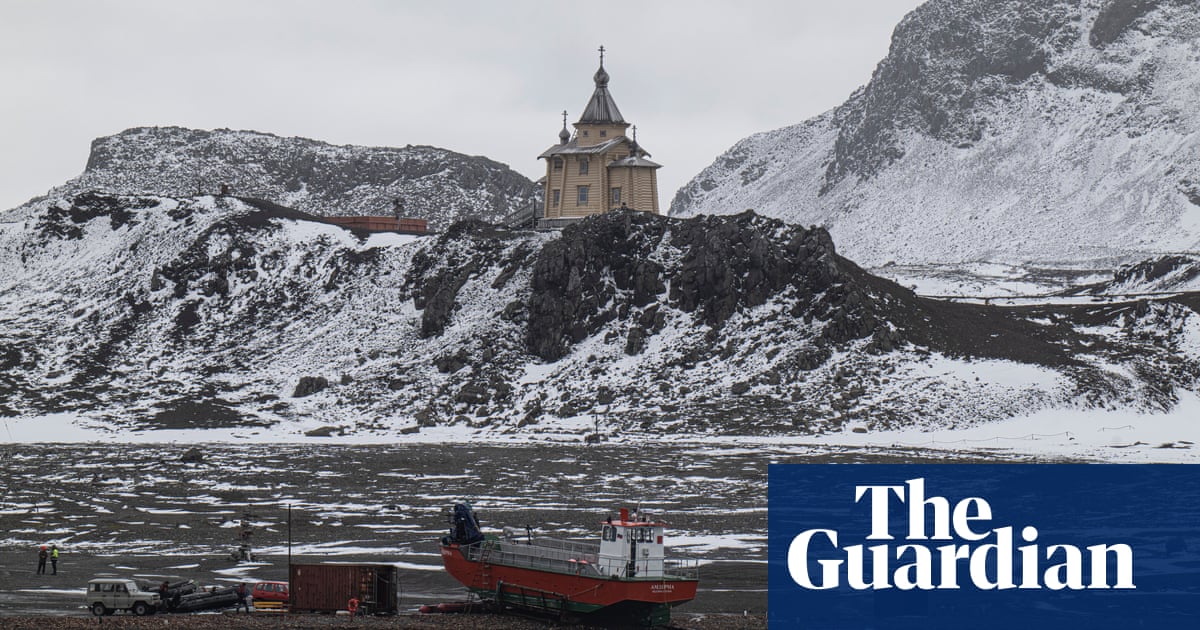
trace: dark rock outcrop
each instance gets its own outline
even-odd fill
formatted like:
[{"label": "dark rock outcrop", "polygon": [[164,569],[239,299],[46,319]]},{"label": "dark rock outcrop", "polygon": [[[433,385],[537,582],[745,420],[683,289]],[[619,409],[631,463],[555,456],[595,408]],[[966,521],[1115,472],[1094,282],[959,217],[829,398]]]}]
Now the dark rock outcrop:
[{"label": "dark rock outcrop", "polygon": [[1176,255],[1171,255],[1145,261],[1135,264],[1124,266],[1114,273],[1113,283],[1118,284],[1133,282],[1139,282],[1146,283],[1161,279],[1175,272],[1182,271],[1185,275],[1180,281],[1190,280],[1200,274],[1200,258],[1192,256]]},{"label": "dark rock outcrop", "polygon": [[[564,230],[560,239],[546,244],[534,265],[525,335],[529,352],[549,362],[564,357],[572,345],[598,333],[612,321],[629,321],[624,351],[632,356],[641,352],[652,333],[662,326],[664,307],[694,316],[695,324],[707,327],[708,348],[687,363],[712,354],[730,355],[735,348],[720,345],[718,331],[732,317],[776,299],[787,306],[787,316],[799,322],[818,323],[810,349],[795,356],[793,366],[811,371],[827,359],[831,348],[869,337],[872,351],[889,352],[911,341],[956,356],[1000,357],[1054,364],[1069,362],[1063,350],[1043,340],[1036,327],[1004,312],[987,314],[986,309],[917,298],[912,291],[868,273],[836,254],[832,240],[823,228],[806,229],[747,212],[730,216],[704,216],[683,221],[631,211],[595,216]],[[661,251],[672,250],[671,265],[662,263]]]},{"label": "dark rock outcrop", "polygon": [[345,432],[343,427],[329,425],[325,425],[306,431],[304,436],[313,437],[331,437],[335,435],[341,435]]},{"label": "dark rock outcrop", "polygon": [[[833,259],[834,250],[832,241],[823,229],[808,230],[759,217],[751,212],[729,217],[701,217],[694,221],[684,222],[672,231],[672,244],[685,252],[679,272],[671,278],[670,302],[685,312],[699,311],[704,321],[717,327],[740,309],[761,305],[787,287],[793,287],[808,295],[824,290],[838,280],[839,271]],[[778,238],[780,230],[787,233],[786,238]]]},{"label": "dark rock outcrop", "polygon": [[193,463],[198,464],[204,462],[204,454],[199,448],[190,448],[180,457],[180,461],[184,463]]},{"label": "dark rock outcrop", "polygon": [[668,224],[660,218],[633,210],[598,216],[564,229],[561,238],[546,244],[534,263],[531,285],[532,293],[528,301],[527,342],[530,352],[545,359],[562,357],[569,345],[597,332],[604,324],[617,318],[619,308],[643,307],[665,290],[661,268],[650,259],[651,252],[659,245]]},{"label": "dark rock outcrop", "polygon": [[327,378],[320,376],[302,376],[299,380],[292,394],[292,398],[299,398],[308,396],[322,391],[327,388],[329,384]]},{"label": "dark rock outcrop", "polygon": [[1195,280],[1200,277],[1200,256],[1176,254],[1162,256],[1123,266],[1115,271],[1111,280],[1077,288],[1066,292],[1068,294],[1081,294],[1104,295],[1161,292],[1194,288]]},{"label": "dark rock outcrop", "polygon": [[[437,239],[436,244],[417,253],[405,282],[413,294],[414,305],[422,311],[420,336],[427,338],[440,335],[450,321],[455,309],[458,292],[470,278],[498,263],[506,241],[513,235],[473,219],[456,223]],[[462,258],[458,256],[463,249],[467,250]]]}]

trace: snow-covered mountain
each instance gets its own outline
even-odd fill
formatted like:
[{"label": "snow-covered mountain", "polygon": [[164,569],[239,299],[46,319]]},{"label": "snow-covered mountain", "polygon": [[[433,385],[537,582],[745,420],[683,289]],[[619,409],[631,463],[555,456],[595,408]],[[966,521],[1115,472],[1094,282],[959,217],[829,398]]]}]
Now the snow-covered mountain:
[{"label": "snow-covered mountain", "polygon": [[[393,215],[394,201],[402,197],[405,216],[428,219],[431,229],[439,230],[458,220],[470,217],[494,222],[517,210],[528,208],[539,192],[537,186],[505,165],[483,157],[469,156],[434,147],[412,145],[402,148],[338,146],[298,137],[285,138],[252,131],[198,130],[175,127],[135,128],[93,141],[85,172],[49,193],[50,197],[70,196],[93,189],[125,194],[184,196],[218,193],[225,185],[231,194],[265,199],[315,215]],[[9,214],[21,214],[29,204]]]},{"label": "snow-covered mountain", "polygon": [[616,211],[555,233],[507,232],[476,222],[458,223],[436,238],[354,233],[271,203],[250,198],[135,196],[86,193],[33,203],[26,218],[0,226],[0,414],[27,417],[65,412],[123,429],[268,426],[280,438],[317,428],[360,435],[435,431],[450,424],[496,436],[546,433],[630,435],[768,435],[823,432],[849,427],[958,427],[1050,409],[1169,409],[1195,389],[1200,375],[1200,304],[1188,296],[1152,302],[1010,309],[923,299],[894,283],[868,274],[836,253],[829,234],[748,213],[683,220]]},{"label": "snow-covered mountain", "polygon": [[1195,251],[1200,245],[1200,16],[1195,0],[931,0],[910,13],[895,30],[888,56],[879,64],[869,83],[836,109],[795,126],[758,134],[740,141],[677,193],[671,207],[672,216],[740,212],[747,208],[796,223],[827,226],[843,254],[869,267],[937,263],[992,262],[1113,266],[1163,253]]}]

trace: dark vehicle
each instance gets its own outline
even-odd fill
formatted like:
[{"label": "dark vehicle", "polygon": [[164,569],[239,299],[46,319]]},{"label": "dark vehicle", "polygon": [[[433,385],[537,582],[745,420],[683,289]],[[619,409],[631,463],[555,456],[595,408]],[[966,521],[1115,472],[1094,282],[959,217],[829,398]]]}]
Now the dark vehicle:
[{"label": "dark vehicle", "polygon": [[263,601],[280,602],[284,604],[288,604],[290,596],[288,583],[280,581],[263,581],[255,584],[252,590],[252,599],[256,602]]},{"label": "dark vehicle", "polygon": [[171,597],[167,605],[167,611],[175,613],[194,612],[236,607],[239,601],[235,588],[231,586],[224,587],[214,587],[208,590],[197,590]]},{"label": "dark vehicle", "polygon": [[358,600],[359,614],[377,615],[397,613],[399,608],[399,577],[397,567],[392,565],[362,564],[292,564],[290,572],[290,611],[295,612],[333,612],[350,609],[350,599]]}]

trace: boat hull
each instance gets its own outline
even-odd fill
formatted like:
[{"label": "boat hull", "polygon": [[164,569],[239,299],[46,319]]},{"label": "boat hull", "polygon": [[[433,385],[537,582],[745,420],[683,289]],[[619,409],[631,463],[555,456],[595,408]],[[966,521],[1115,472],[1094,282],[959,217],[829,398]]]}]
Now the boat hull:
[{"label": "boat hull", "polygon": [[484,599],[526,608],[585,614],[620,608],[636,611],[664,609],[684,603],[695,598],[698,580],[670,578],[610,578],[585,574],[543,570],[499,564],[467,558],[458,544],[441,545],[441,555],[445,568],[454,578]]}]

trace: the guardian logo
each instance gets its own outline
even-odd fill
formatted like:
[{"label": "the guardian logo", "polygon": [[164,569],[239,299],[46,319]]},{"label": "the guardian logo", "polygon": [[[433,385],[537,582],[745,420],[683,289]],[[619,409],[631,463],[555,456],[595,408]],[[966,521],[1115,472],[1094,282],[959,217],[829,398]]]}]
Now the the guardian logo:
[{"label": "the guardian logo", "polygon": [[[839,547],[839,531],[832,529],[809,529],[793,537],[787,550],[787,569],[792,580],[803,589],[824,590],[840,588],[843,582],[853,590],[948,590],[966,586],[984,590],[1025,589],[1038,590],[1133,589],[1133,549],[1127,544],[1092,544],[1083,549],[1069,544],[1038,545],[1039,530],[1032,524],[994,526],[991,505],[982,497],[968,497],[952,505],[946,497],[927,496],[924,477],[906,480],[903,485],[855,485],[854,503],[869,505],[871,522],[868,541],[895,541],[888,525],[892,524],[891,495],[907,509],[907,534],[903,544],[888,542],[866,546],[857,544]],[[1110,559],[1116,567],[1110,573]],[[814,558],[818,567],[809,566]]]}]

